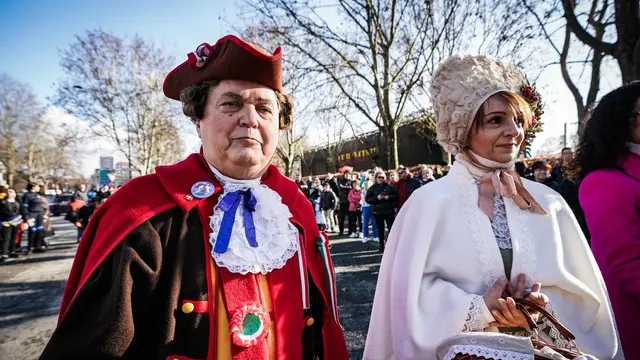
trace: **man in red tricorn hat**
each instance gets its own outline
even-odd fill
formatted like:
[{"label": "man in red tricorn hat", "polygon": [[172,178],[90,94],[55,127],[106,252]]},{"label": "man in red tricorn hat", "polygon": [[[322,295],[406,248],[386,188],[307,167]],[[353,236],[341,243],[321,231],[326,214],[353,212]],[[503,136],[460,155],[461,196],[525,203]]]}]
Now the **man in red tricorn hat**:
[{"label": "man in red tricorn hat", "polygon": [[155,174],[134,179],[113,195],[96,211],[83,235],[63,297],[58,326],[42,355],[42,359],[80,358],[85,359],[280,359],[347,359],[348,355],[337,309],[335,277],[326,239],[318,232],[311,205],[292,181],[282,175],[270,162],[277,145],[279,131],[290,126],[293,118],[293,101],[283,92],[281,76],[282,55],[279,47],[272,55],[231,35],[221,38],[215,45],[203,44],[167,76],[164,85],[165,96],[182,102],[184,113],[192,119],[202,143],[201,151],[174,165],[158,167]]}]

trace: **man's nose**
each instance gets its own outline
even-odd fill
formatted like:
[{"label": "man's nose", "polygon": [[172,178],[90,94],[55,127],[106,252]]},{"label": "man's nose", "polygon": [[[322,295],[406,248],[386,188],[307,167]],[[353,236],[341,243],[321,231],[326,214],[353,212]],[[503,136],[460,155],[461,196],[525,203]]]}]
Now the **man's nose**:
[{"label": "man's nose", "polygon": [[254,105],[250,104],[246,104],[242,112],[241,116],[239,120],[240,124],[249,128],[257,128],[259,123],[259,115]]}]

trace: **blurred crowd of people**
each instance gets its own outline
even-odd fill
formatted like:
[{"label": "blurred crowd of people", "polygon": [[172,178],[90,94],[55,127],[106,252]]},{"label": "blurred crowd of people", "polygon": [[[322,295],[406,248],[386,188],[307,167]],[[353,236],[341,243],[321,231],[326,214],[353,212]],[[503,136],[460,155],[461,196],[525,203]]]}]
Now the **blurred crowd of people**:
[{"label": "blurred crowd of people", "polygon": [[397,169],[386,171],[379,167],[361,172],[356,172],[350,169],[346,169],[342,173],[334,174],[330,173],[320,176],[309,176],[305,181],[300,175],[296,181],[299,188],[313,204],[316,215],[316,221],[320,229],[332,233],[342,236],[346,233],[351,238],[358,238],[365,242],[374,241],[379,243],[379,251],[383,253],[385,244],[385,235],[391,227],[396,214],[415,190],[447,174],[449,167],[446,163],[434,166],[422,165],[410,169],[401,165]]}]

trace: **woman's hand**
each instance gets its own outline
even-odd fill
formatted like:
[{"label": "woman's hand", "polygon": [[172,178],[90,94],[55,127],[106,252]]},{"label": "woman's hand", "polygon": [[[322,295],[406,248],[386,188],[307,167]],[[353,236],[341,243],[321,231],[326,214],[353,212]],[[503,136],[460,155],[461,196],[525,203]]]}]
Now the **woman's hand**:
[{"label": "woman's hand", "polygon": [[541,283],[537,283],[532,286],[532,288],[531,292],[527,295],[525,299],[529,301],[533,302],[542,307],[545,307],[549,302],[549,301],[548,297],[540,292],[541,287]]},{"label": "woman's hand", "polygon": [[[525,296],[526,276],[521,274],[515,287],[511,287],[509,283],[504,279],[498,280],[484,298],[487,306],[494,316],[495,322],[490,323],[491,326],[502,327],[519,327],[528,328],[529,324],[525,316],[516,306],[515,299],[523,299]],[[532,291],[526,298],[528,300],[544,306],[548,301],[547,297],[540,293],[541,284],[537,283],[532,287]],[[537,322],[539,313],[535,312],[530,312],[535,323]]]}]

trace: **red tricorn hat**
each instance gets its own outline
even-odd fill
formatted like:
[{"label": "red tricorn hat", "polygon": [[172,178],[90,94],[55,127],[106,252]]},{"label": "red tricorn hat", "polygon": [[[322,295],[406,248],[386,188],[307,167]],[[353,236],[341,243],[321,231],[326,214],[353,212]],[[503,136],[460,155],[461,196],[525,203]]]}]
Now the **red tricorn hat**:
[{"label": "red tricorn hat", "polygon": [[221,38],[212,46],[207,43],[200,44],[194,52],[188,54],[188,59],[170,72],[165,79],[163,87],[164,94],[171,99],[179,100],[181,90],[188,86],[195,85],[207,80],[222,80],[227,79],[244,80],[258,83],[283,93],[282,80],[282,51],[279,46],[272,55],[255,45],[246,42],[233,35],[228,35]]}]

